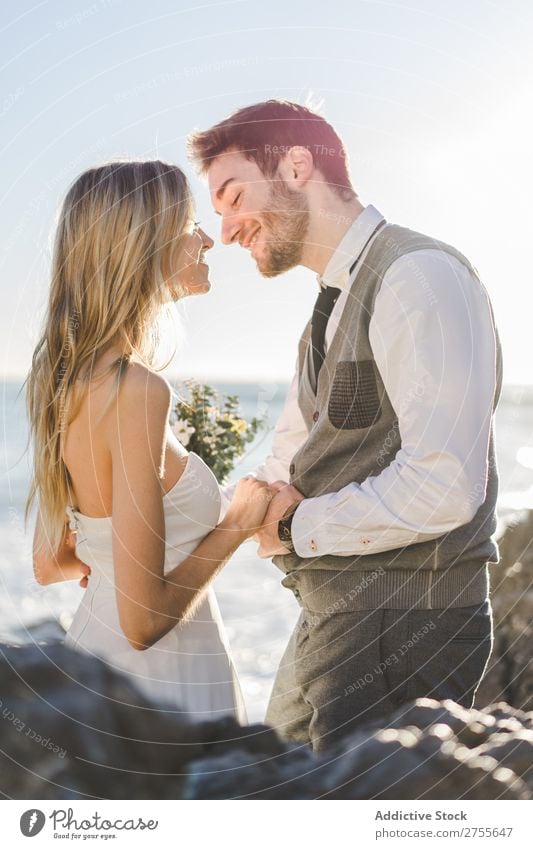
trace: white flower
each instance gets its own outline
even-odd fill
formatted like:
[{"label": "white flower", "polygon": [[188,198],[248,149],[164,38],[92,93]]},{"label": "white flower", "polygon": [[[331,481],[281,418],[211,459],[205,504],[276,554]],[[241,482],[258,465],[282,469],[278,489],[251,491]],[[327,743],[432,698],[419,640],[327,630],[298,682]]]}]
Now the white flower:
[{"label": "white flower", "polygon": [[178,420],[171,428],[174,434],[184,447],[188,445],[191,435],[195,432],[195,428],[189,425],[186,421],[182,420]]}]

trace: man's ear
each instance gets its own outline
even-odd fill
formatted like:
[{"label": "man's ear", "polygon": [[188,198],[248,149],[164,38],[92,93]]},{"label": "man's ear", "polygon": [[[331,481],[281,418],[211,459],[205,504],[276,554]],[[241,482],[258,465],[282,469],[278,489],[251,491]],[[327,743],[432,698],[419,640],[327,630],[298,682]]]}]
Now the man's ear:
[{"label": "man's ear", "polygon": [[292,146],[280,162],[279,167],[280,174],[293,190],[301,189],[310,180],[314,170],[314,164],[313,157],[309,149],[304,146]]}]

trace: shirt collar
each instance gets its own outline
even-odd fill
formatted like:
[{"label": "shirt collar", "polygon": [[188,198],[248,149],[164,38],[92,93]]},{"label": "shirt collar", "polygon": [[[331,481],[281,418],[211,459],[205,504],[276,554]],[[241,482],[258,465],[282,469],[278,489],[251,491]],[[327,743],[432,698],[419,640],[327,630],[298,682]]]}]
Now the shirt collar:
[{"label": "shirt collar", "polygon": [[343,237],[332,255],[322,275],[317,275],[317,279],[320,289],[329,286],[338,288],[342,291],[349,289],[349,270],[355,260],[359,258],[370,236],[379,223],[384,220],[384,216],[372,205],[368,205],[357,217]]}]

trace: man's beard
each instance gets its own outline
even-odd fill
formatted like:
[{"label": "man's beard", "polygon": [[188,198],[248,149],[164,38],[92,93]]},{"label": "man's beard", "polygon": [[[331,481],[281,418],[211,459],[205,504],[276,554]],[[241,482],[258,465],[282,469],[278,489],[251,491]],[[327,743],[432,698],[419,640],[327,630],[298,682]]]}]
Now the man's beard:
[{"label": "man's beard", "polygon": [[283,179],[276,179],[272,184],[267,206],[261,212],[265,239],[264,246],[264,258],[257,261],[259,273],[268,278],[277,276],[300,264],[302,257],[305,240],[309,226],[309,208],[307,199],[303,193],[291,190]]}]

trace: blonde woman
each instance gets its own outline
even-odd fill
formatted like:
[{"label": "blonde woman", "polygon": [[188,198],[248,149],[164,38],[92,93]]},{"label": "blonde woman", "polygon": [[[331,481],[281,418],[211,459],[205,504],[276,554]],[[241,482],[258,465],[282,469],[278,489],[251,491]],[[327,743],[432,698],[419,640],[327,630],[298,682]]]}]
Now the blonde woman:
[{"label": "blonde woman", "polygon": [[211,582],[239,545],[262,524],[271,495],[267,484],[246,477],[239,483],[228,511],[219,525],[220,495],[216,478],[197,455],[186,452],[169,428],[171,389],[154,365],[158,336],[158,319],[164,306],[181,297],[210,290],[205,253],[214,243],[193,221],[193,200],[181,169],[158,161],[112,163],[83,172],[68,192],[61,211],[55,243],[50,294],[43,335],[35,351],[27,385],[27,400],[33,447],[33,477],[26,505],[26,517],[34,500],[39,500],[34,542],[34,571],[39,584],[76,579],[87,589],[64,642],[72,648],[101,658],[114,668],[129,675],[145,694],[201,721],[229,713],[245,722],[244,708]]}]

